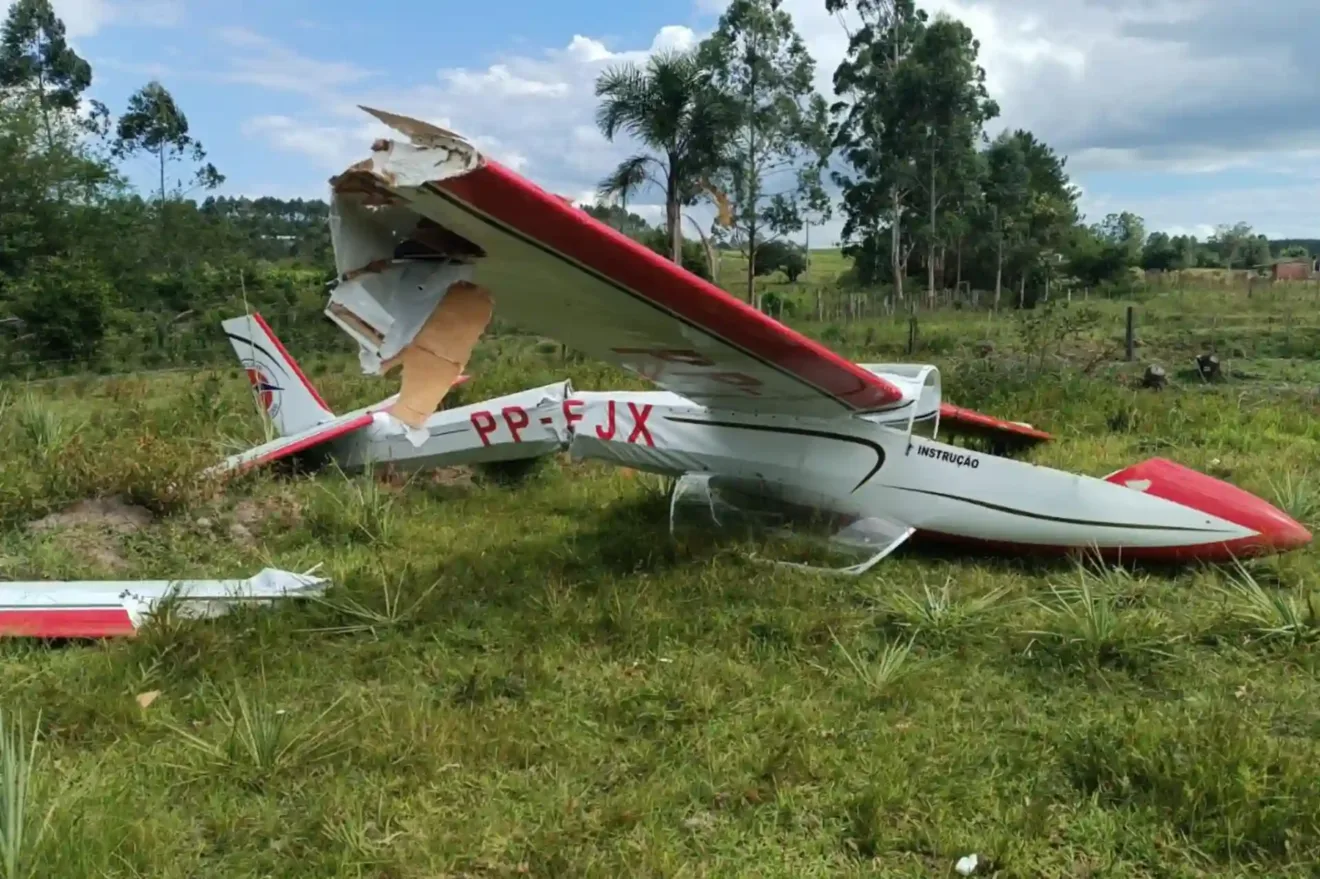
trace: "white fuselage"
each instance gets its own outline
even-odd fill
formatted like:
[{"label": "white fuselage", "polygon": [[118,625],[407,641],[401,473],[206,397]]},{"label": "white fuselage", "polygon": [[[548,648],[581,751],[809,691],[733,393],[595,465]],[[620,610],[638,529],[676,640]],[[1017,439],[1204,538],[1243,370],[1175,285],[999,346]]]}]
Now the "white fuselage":
[{"label": "white fuselage", "polygon": [[577,393],[582,403],[569,448],[575,458],[602,460],[637,469],[678,476],[696,472],[794,486],[827,498],[834,511],[865,517],[882,517],[939,535],[1018,545],[1081,547],[1164,547],[1226,542],[1253,536],[1251,529],[1126,486],[949,445],[908,433],[902,426],[861,417],[815,420],[798,417],[737,415],[709,410],[667,393]]},{"label": "white fuselage", "polygon": [[939,404],[937,398],[899,413],[825,419],[727,412],[705,407],[670,392],[577,392],[564,382],[435,413],[427,423],[428,438],[418,447],[385,415],[363,430],[336,441],[333,453],[346,468],[371,463],[407,469],[535,458],[566,450],[573,456],[676,477],[701,473],[764,486],[773,493],[801,496],[836,513],[891,523],[896,530],[911,529],[931,535],[1018,547],[1120,549],[1138,556],[1146,549],[1154,557],[1169,549],[1224,547],[1257,536],[1260,532],[1196,508],[1156,496],[1144,481],[1111,482],[947,444],[911,433],[912,418]]}]

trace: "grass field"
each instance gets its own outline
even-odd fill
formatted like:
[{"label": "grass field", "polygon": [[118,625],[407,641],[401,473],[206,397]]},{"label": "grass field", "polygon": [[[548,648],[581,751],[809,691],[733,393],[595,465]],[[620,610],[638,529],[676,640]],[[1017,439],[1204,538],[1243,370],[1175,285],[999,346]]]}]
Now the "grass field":
[{"label": "grass field", "polygon": [[[0,429],[0,573],[11,578],[246,576],[267,564],[300,571],[320,561],[333,583],[323,603],[288,605],[200,623],[165,619],[133,641],[52,648],[15,640],[0,645],[5,723],[40,735],[23,810],[0,808],[0,876],[127,877],[785,876],[948,876],[958,858],[976,852],[982,874],[1009,877],[1312,876],[1320,857],[1320,621],[1315,613],[1320,549],[1228,569],[1087,571],[1068,564],[902,550],[856,581],[815,576],[670,544],[664,499],[653,480],[595,466],[553,461],[516,486],[463,470],[419,475],[406,487],[329,473],[293,480],[258,475],[220,490],[190,475],[261,433],[238,369],[192,375],[59,382],[6,389]],[[1058,436],[1035,460],[1097,476],[1153,455],[1170,456],[1274,500],[1312,528],[1320,525],[1320,350],[1312,303],[1204,291],[1141,303],[1137,362],[1121,363],[1123,303],[1097,302],[1089,322],[946,313],[922,315],[916,359],[939,363],[951,401],[1038,424]],[[636,385],[534,338],[505,337],[482,343],[465,400],[568,377],[581,389]],[[909,327],[903,319],[803,327],[854,359],[903,360]],[[390,391],[356,372],[347,353],[306,352],[288,340],[337,410],[365,404]],[[114,495],[150,510],[149,525],[31,529],[27,524],[84,498]],[[1207,343],[1223,353],[1228,381],[1214,386],[1185,371]],[[1172,386],[1158,393],[1134,389],[1133,380],[1151,360],[1166,365]],[[0,797],[15,790],[0,770]]]}]

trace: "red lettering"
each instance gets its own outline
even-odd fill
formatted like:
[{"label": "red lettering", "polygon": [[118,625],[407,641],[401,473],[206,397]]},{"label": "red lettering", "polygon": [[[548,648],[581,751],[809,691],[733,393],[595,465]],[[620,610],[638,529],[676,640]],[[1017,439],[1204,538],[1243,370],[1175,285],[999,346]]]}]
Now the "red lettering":
[{"label": "red lettering", "polygon": [[563,401],[562,407],[565,420],[570,431],[574,424],[583,419],[580,409],[584,406],[584,401],[570,398]]},{"label": "red lettering", "polygon": [[520,431],[529,425],[529,417],[523,407],[509,406],[502,409],[502,415],[509,428],[514,442],[521,442]]},{"label": "red lettering", "polygon": [[472,413],[470,420],[481,440],[483,445],[490,446],[489,435],[495,431],[498,425],[492,413],[483,410]]},{"label": "red lettering", "polygon": [[668,362],[697,366],[711,366],[716,365],[710,359],[691,349],[635,348],[613,348],[613,352],[621,355],[636,354],[645,355]]},{"label": "red lettering", "polygon": [[654,442],[646,424],[653,408],[650,404],[639,407],[630,401],[627,406],[634,421],[634,427],[628,438],[629,443],[635,443],[640,435],[648,446],[654,447]]},{"label": "red lettering", "polygon": [[599,425],[595,428],[596,435],[603,440],[611,440],[615,436],[616,430],[616,408],[615,401],[611,400],[607,403],[608,419],[608,431],[603,431]]}]

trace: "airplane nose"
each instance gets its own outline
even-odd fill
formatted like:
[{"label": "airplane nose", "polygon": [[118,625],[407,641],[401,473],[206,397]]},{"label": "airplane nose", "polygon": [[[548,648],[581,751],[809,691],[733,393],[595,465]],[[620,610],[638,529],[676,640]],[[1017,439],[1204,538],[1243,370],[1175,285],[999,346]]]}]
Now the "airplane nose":
[{"label": "airplane nose", "polygon": [[1191,556],[1207,561],[1218,561],[1284,552],[1304,547],[1312,541],[1312,535],[1304,526],[1268,502],[1233,485],[1158,457],[1105,477],[1107,481],[1144,492],[1217,517],[1254,531],[1255,535],[1220,543],[1185,548],[1184,557]]}]

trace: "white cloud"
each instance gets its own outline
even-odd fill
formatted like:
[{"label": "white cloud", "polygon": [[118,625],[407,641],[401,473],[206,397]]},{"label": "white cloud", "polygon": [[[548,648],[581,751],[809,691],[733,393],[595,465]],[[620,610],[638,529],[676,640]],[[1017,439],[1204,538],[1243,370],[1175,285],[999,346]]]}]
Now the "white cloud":
[{"label": "white cloud", "polygon": [[[1317,180],[1315,143],[1320,117],[1304,110],[1306,83],[1320,80],[1320,57],[1310,50],[1284,7],[1299,13],[1309,0],[1279,0],[1265,12],[1247,0],[924,0],[923,8],[963,19],[977,36],[990,90],[1002,109],[990,129],[1026,127],[1070,157],[1068,166],[1087,190],[1082,204],[1090,216],[1127,208],[1143,214],[1152,228],[1248,221],[1262,229],[1296,234],[1314,223],[1287,188],[1258,187],[1196,196],[1143,196],[1117,203],[1092,176],[1129,172],[1196,175],[1292,169],[1297,180]],[[423,118],[460,131],[552,192],[585,194],[630,151],[629,144],[607,142],[594,125],[594,80],[609,65],[643,61],[655,51],[692,47],[703,35],[684,25],[662,27],[646,48],[614,46],[591,34],[577,34],[560,48],[509,54],[486,67],[417,71],[412,82],[388,82],[338,55],[311,59],[259,34],[234,29],[218,34],[237,54],[226,75],[230,80],[313,98],[305,116],[251,118],[243,129],[332,173],[363,156],[378,128],[356,106],[361,103]],[[784,0],[817,63],[816,85],[828,95],[834,70],[847,48],[846,31],[820,0]],[[842,224],[839,219],[811,233],[813,244],[836,241]],[[728,0],[692,0],[702,13],[717,14]],[[629,207],[659,217],[653,194]],[[700,207],[692,212],[704,223],[711,213]]]},{"label": "white cloud", "polygon": [[[67,36],[72,40],[93,35],[104,28],[113,24],[144,26],[175,26],[182,20],[184,12],[182,0],[125,0],[118,2],[111,0],[52,0],[56,14],[65,23]],[[15,0],[3,0],[0,4],[0,14],[7,13]]]},{"label": "white cloud", "polygon": [[458,94],[483,95],[502,97],[520,97],[524,96],[561,97],[569,94],[569,85],[564,82],[547,82],[525,78],[512,74],[506,65],[496,64],[482,72],[472,72],[462,68],[441,71],[440,75]]},{"label": "white cloud", "polygon": [[216,31],[216,37],[236,52],[230,58],[230,68],[221,74],[228,81],[252,85],[275,91],[287,91],[328,100],[343,89],[368,79],[372,73],[350,62],[342,61],[324,61],[310,58],[286,47],[279,42],[245,28],[225,27]]}]

